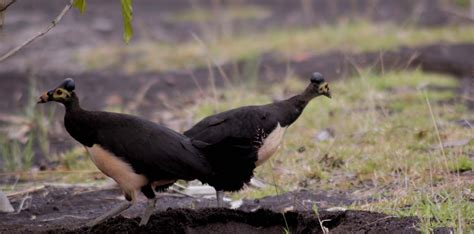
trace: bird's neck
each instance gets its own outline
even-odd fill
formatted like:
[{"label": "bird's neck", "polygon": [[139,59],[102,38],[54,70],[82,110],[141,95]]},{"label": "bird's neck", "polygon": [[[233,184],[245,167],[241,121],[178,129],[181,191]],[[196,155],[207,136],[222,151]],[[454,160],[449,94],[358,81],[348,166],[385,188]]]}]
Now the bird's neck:
[{"label": "bird's neck", "polygon": [[70,112],[81,111],[82,111],[82,108],[80,106],[79,99],[75,93],[73,92],[71,97],[68,101],[64,103],[64,105],[66,109],[66,113]]},{"label": "bird's neck", "polygon": [[88,147],[92,147],[96,140],[95,137],[95,131],[97,123],[95,118],[91,114],[92,112],[82,109],[79,104],[79,100],[75,93],[72,93],[72,97],[68,101],[64,103],[66,110],[64,118],[64,124],[67,131],[73,138],[82,144]]},{"label": "bird's neck", "polygon": [[281,112],[281,115],[280,122],[282,126],[286,126],[290,125],[297,120],[307,105],[315,96],[309,92],[308,88],[307,90],[286,100],[282,101],[282,105],[283,109]]}]

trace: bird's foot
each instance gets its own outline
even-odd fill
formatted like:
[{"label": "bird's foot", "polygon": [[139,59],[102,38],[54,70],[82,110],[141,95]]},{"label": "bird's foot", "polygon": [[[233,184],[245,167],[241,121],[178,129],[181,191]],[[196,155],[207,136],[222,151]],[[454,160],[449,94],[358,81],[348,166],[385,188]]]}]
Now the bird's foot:
[{"label": "bird's foot", "polygon": [[154,199],[149,199],[147,203],[147,207],[146,207],[143,215],[139,225],[142,226],[146,225],[148,222],[150,217],[154,210],[156,202],[156,198],[152,198]]},{"label": "bird's foot", "polygon": [[114,216],[129,208],[130,207],[132,203],[128,202],[124,203],[123,203],[113,208],[113,209],[106,213],[98,217],[91,221],[86,224],[87,227],[92,227],[100,223],[101,223],[109,218]]}]

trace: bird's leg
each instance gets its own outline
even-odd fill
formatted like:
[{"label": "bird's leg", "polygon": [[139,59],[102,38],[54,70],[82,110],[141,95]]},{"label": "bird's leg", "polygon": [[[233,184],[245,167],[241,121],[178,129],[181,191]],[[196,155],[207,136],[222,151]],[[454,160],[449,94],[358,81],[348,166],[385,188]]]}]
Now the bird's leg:
[{"label": "bird's leg", "polygon": [[155,207],[156,201],[156,196],[155,198],[149,199],[148,198],[147,205],[144,212],[141,220],[139,225],[142,226],[147,224],[151,215],[153,212]]},{"label": "bird's leg", "polygon": [[109,218],[121,213],[122,212],[130,207],[132,204],[131,202],[127,201],[115,207],[108,212],[87,223],[87,226],[91,227],[96,225],[100,223]]},{"label": "bird's leg", "polygon": [[224,192],[220,190],[216,190],[216,197],[217,203],[217,207],[223,207],[223,204]]},{"label": "bird's leg", "polygon": [[147,224],[152,213],[153,213],[155,206],[156,202],[156,198],[157,199],[154,191],[156,187],[152,183],[146,185],[141,188],[142,193],[148,198],[147,204],[142,217],[139,225],[142,226]]}]

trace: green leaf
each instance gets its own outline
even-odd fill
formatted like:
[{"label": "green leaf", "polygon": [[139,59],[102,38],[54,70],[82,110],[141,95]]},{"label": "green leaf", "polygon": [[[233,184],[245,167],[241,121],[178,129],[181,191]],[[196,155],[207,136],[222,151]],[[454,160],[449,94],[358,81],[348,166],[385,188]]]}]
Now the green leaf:
[{"label": "green leaf", "polygon": [[122,14],[123,18],[124,26],[123,38],[126,44],[127,43],[128,44],[133,34],[132,21],[133,12],[132,5],[132,0],[121,0],[121,4]]},{"label": "green leaf", "polygon": [[73,6],[79,10],[82,15],[85,12],[86,8],[86,0],[74,0],[73,5]]}]

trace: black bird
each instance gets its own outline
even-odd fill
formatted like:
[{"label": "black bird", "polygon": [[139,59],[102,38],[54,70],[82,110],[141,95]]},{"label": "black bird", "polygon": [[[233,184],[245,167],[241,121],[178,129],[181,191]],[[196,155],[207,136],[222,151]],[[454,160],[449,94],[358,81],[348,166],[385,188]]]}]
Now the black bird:
[{"label": "black bird", "polygon": [[238,191],[252,178],[254,169],[270,158],[277,150],[287,127],[296,121],[310,100],[321,95],[331,97],[328,84],[320,73],[312,73],[308,87],[300,94],[285,100],[265,105],[255,106],[245,106],[206,117],[183,134],[191,138],[193,144],[205,154],[211,164],[214,175],[209,178],[207,182],[216,189],[217,202],[220,207],[223,191]]},{"label": "black bird", "polygon": [[90,111],[82,109],[79,104],[79,99],[74,91],[76,82],[69,78],[63,81],[59,86],[41,95],[38,103],[45,103],[51,101],[62,103],[66,107],[64,122],[67,132],[76,140],[85,146],[89,152],[94,163],[102,172],[116,181],[122,190],[127,201],[87,224],[92,226],[129,208],[136,200],[137,192],[141,191],[149,200],[139,225],[146,225],[155,205],[155,191],[167,188],[179,179],[188,180],[199,179],[204,180],[212,172],[211,167],[207,160],[191,143],[190,139],[183,135],[172,130],[149,121],[135,116],[123,114],[98,111]]}]

